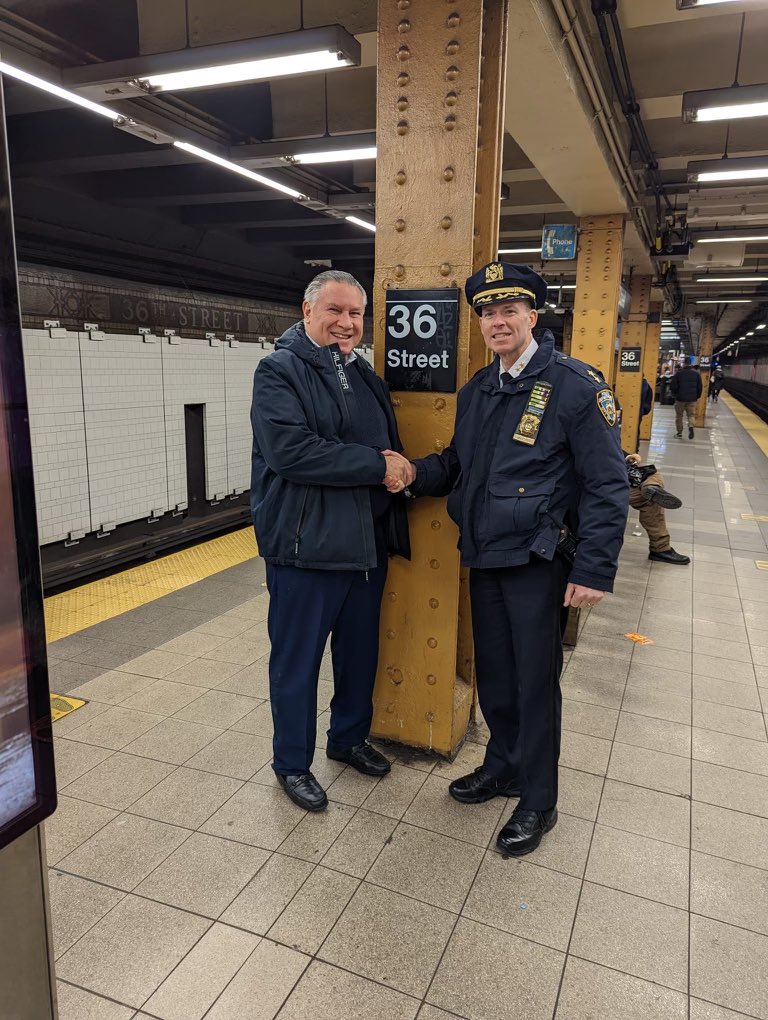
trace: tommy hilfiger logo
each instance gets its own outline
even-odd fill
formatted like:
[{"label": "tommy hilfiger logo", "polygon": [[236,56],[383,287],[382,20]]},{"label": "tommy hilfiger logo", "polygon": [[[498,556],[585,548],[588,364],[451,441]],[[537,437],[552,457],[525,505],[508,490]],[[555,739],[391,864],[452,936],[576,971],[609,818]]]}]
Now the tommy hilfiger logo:
[{"label": "tommy hilfiger logo", "polygon": [[350,385],[346,375],[343,362],[339,350],[331,350],[331,354],[337,373],[342,390],[346,391],[350,390]]}]

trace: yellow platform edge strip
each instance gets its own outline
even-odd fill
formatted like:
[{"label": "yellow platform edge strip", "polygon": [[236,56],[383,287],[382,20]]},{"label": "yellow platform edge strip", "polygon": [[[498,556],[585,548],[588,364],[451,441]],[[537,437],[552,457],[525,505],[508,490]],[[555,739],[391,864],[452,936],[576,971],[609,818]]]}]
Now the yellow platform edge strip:
[{"label": "yellow platform edge strip", "polygon": [[768,457],[768,425],[764,422],[753,412],[732,396],[723,391],[720,397],[742,426],[764,453]]},{"label": "yellow platform edge strip", "polygon": [[258,555],[253,529],[248,527],[129,569],[45,599],[45,612],[47,640],[52,642],[139,607],[226,569],[254,558]]}]

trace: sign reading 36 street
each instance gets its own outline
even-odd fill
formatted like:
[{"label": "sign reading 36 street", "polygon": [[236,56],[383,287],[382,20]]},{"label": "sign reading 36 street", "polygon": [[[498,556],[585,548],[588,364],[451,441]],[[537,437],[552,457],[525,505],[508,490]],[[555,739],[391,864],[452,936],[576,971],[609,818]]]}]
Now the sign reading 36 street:
[{"label": "sign reading 36 street", "polygon": [[456,387],[458,306],[459,289],[426,289],[422,290],[389,290],[386,299],[385,350],[385,378],[392,391],[454,392]]},{"label": "sign reading 36 street", "polygon": [[642,347],[627,347],[620,350],[619,372],[640,372],[642,363]]}]

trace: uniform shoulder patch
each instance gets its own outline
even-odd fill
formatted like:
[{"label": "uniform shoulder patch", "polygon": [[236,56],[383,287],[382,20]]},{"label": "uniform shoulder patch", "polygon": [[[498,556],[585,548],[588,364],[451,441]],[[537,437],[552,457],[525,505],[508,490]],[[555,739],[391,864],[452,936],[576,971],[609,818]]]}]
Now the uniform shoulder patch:
[{"label": "uniform shoulder patch", "polygon": [[612,391],[607,388],[602,388],[596,395],[597,406],[609,426],[615,426],[617,419],[617,415],[614,397]]}]

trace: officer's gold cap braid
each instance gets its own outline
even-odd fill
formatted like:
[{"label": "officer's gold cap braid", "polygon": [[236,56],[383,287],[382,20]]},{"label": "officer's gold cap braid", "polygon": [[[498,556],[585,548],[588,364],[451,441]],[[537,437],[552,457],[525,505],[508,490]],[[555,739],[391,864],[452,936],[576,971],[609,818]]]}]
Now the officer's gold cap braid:
[{"label": "officer's gold cap braid", "polygon": [[536,295],[531,290],[521,287],[514,287],[505,289],[495,288],[481,291],[475,294],[473,298],[473,307],[486,304],[492,302],[499,302],[524,297],[530,298],[536,304]]}]

